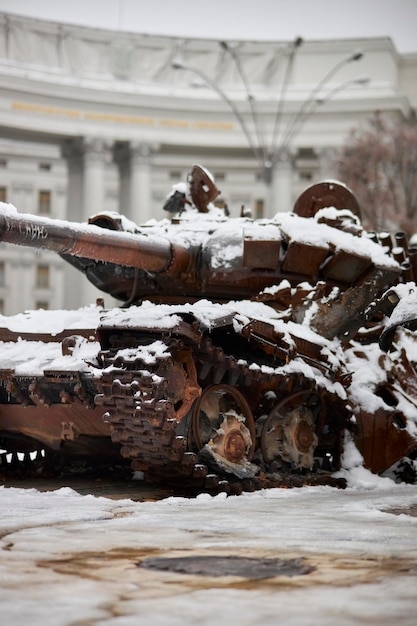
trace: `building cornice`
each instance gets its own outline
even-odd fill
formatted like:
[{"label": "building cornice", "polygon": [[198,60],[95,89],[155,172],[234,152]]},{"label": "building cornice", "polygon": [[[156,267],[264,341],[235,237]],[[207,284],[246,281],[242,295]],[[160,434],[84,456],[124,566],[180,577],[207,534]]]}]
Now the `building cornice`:
[{"label": "building cornice", "polygon": [[[197,90],[188,88],[193,77],[189,73],[175,70],[172,63],[180,58],[189,65],[198,67],[214,80],[233,92],[237,98],[245,96],[245,89],[232,58],[217,40],[172,37],[130,33],[62,24],[0,13],[0,58],[3,64],[36,74],[38,80],[63,82],[86,81],[98,89],[113,80],[115,90],[125,91],[129,86],[169,91],[187,88],[191,97],[198,99]],[[280,87],[293,42],[287,41],[235,41],[230,43],[239,53],[244,63],[249,83],[260,92],[264,91],[266,95]],[[315,84],[319,69],[326,71],[326,64],[359,48],[368,55],[384,53],[394,64],[398,63],[399,56],[390,38],[348,39],[305,41],[296,51],[294,73],[300,73],[307,64],[312,67],[311,84]]]},{"label": "building cornice", "polygon": [[[197,146],[223,146],[232,149],[247,147],[247,139],[240,125],[240,115],[253,133],[254,120],[251,114],[251,99],[256,105],[266,136],[272,131],[289,56],[294,52],[293,63],[281,109],[283,127],[310,98],[313,106],[318,95],[325,99],[333,93],[325,108],[317,107],[310,128],[321,126],[324,113],[352,119],[377,109],[408,117],[416,99],[413,77],[417,67],[417,55],[400,56],[389,38],[306,41],[294,51],[295,42],[269,41],[241,41],[226,45],[214,40],[171,37],[129,33],[62,24],[0,13],[0,103],[1,125],[10,132],[40,133],[46,136],[70,137],[95,134],[119,140],[147,140],[163,144]],[[243,81],[229,47],[238,53],[246,72],[247,82]],[[196,88],[192,67],[208,78],[209,82]],[[363,75],[369,76],[369,85],[351,86]],[[314,91],[328,75],[323,93]],[[352,56],[358,56],[358,62],[345,62]],[[210,89],[210,80],[219,90]],[[220,89],[225,97],[219,97]]]}]

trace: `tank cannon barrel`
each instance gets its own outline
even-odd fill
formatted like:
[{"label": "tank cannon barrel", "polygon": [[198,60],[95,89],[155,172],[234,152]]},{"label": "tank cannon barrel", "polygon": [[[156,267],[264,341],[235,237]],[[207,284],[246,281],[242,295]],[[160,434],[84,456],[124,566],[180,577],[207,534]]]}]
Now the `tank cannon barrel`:
[{"label": "tank cannon barrel", "polygon": [[[353,194],[342,185],[332,181],[315,185],[304,193],[296,204],[293,215],[281,213],[267,222],[249,217],[230,218],[218,208],[200,203],[200,208],[186,196],[174,196],[168,209],[173,218],[137,226],[119,214],[104,213],[91,218],[88,225],[19,213],[5,204],[0,211],[0,241],[56,252],[77,269],[99,290],[110,294],[127,305],[143,300],[187,302],[208,298],[221,302],[236,299],[259,297],[274,301],[268,294],[259,295],[265,290],[277,286],[285,279],[293,286],[306,281],[314,284],[325,280],[328,293],[336,284],[343,292],[350,287],[372,282],[377,290],[400,272],[399,264],[383,253],[380,246],[359,236],[362,227],[356,221],[358,206]],[[338,218],[325,212],[326,206],[346,210]],[[323,225],[315,219],[316,209],[321,211],[320,219],[328,221]],[[209,193],[210,187],[204,183],[201,188],[203,193]]]},{"label": "tank cannon barrel", "polygon": [[163,272],[169,268],[175,255],[171,243],[162,237],[148,237],[143,234],[138,234],[122,231],[116,231],[90,224],[81,224],[4,210],[0,214],[0,241],[28,247],[47,250],[73,257],[78,257],[135,268],[157,273]]}]

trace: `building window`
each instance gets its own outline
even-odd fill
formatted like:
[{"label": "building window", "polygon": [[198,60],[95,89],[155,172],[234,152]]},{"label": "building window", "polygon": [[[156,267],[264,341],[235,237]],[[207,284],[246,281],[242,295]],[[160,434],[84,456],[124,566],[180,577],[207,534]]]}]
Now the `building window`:
[{"label": "building window", "polygon": [[225,173],[223,172],[217,172],[213,174],[213,177],[216,182],[223,181],[225,180]]},{"label": "building window", "polygon": [[7,166],[7,160],[5,159],[0,159],[0,167],[1,169],[5,169]]},{"label": "building window", "polygon": [[49,267],[46,265],[38,265],[36,268],[36,288],[41,289],[45,289],[49,288]]},{"label": "building window", "polygon": [[173,170],[169,172],[169,176],[171,180],[181,181],[182,179],[182,175],[180,171],[178,170]]},{"label": "building window", "polygon": [[307,160],[314,161],[318,159],[317,154],[314,148],[310,147],[300,147],[297,151],[295,158],[297,160]]},{"label": "building window", "polygon": [[4,287],[5,285],[5,264],[4,262],[0,262],[0,287]]},{"label": "building window", "polygon": [[299,174],[299,179],[304,182],[307,182],[312,181],[313,177],[313,173],[310,171],[305,171],[307,170],[303,171],[300,171]]},{"label": "building window", "polygon": [[4,302],[1,298],[0,300],[0,314],[3,315],[4,315]]},{"label": "building window", "polygon": [[49,308],[49,303],[46,301],[36,301],[35,305],[35,309],[40,310],[38,309],[48,310]]},{"label": "building window", "polygon": [[264,200],[262,199],[257,199],[255,202],[255,219],[262,219],[264,216]]},{"label": "building window", "polygon": [[40,190],[38,194],[38,213],[42,215],[50,215],[51,211],[51,191]]},{"label": "building window", "polygon": [[7,188],[2,186],[1,188],[0,186],[0,201],[3,202],[7,202]]},{"label": "building window", "polygon": [[39,163],[39,170],[44,171],[50,171],[51,169],[51,164],[49,163],[48,163],[43,162]]}]

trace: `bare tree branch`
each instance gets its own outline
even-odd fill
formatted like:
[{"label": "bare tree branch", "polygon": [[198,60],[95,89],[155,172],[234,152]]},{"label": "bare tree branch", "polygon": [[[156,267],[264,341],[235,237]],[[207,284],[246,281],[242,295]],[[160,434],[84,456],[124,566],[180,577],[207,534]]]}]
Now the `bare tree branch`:
[{"label": "bare tree branch", "polygon": [[417,231],[417,125],[412,122],[392,123],[382,117],[378,112],[369,119],[367,130],[354,130],[340,153],[338,176],[350,186],[357,196],[362,210],[364,226],[370,230],[403,230],[410,236]]}]

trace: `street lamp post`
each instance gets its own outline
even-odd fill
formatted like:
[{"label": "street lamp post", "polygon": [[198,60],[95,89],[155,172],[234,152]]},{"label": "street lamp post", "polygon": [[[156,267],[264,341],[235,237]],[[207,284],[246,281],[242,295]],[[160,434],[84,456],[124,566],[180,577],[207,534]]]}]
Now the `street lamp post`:
[{"label": "street lamp post", "polygon": [[[222,49],[229,54],[235,65],[244,88],[249,105],[249,113],[252,129],[249,126],[246,118],[217,82],[209,77],[199,68],[190,65],[181,59],[176,59],[171,63],[174,69],[188,71],[199,77],[202,81],[225,101],[238,122],[257,163],[263,182],[271,189],[273,198],[276,194],[278,185],[282,188],[283,180],[288,179],[290,165],[288,153],[292,142],[303,126],[319,105],[329,101],[336,93],[354,84],[365,84],[369,79],[359,79],[347,81],[329,92],[326,96],[321,96],[332,77],[338,73],[345,65],[360,60],[363,56],[362,51],[355,51],[337,62],[316,85],[295,113],[285,129],[281,132],[287,89],[291,76],[296,53],[303,42],[299,37],[288,45],[288,58],[274,116],[270,141],[266,141],[256,106],[257,102],[253,94],[243,66],[235,46],[225,41],[219,42]],[[286,207],[288,190],[282,199],[282,205]]]},{"label": "street lamp post", "polygon": [[179,59],[175,59],[171,64],[173,68],[177,70],[181,69],[186,70],[196,75],[224,100],[228,105],[238,122],[244,134],[249,145],[258,164],[258,165],[262,163],[262,159],[260,151],[262,147],[257,145],[253,140],[249,129],[243,116],[234,103],[219,86],[219,85],[205,74],[201,69],[191,66]]},{"label": "street lamp post", "polygon": [[298,135],[302,127],[310,116],[314,113],[318,106],[321,106],[325,104],[335,97],[338,93],[355,85],[364,86],[370,82],[369,77],[358,77],[360,78],[348,80],[333,89],[322,97],[311,97],[304,102],[308,102],[308,106],[302,106],[295,116],[290,124],[289,124],[280,146],[280,150],[287,150],[295,136]]}]

